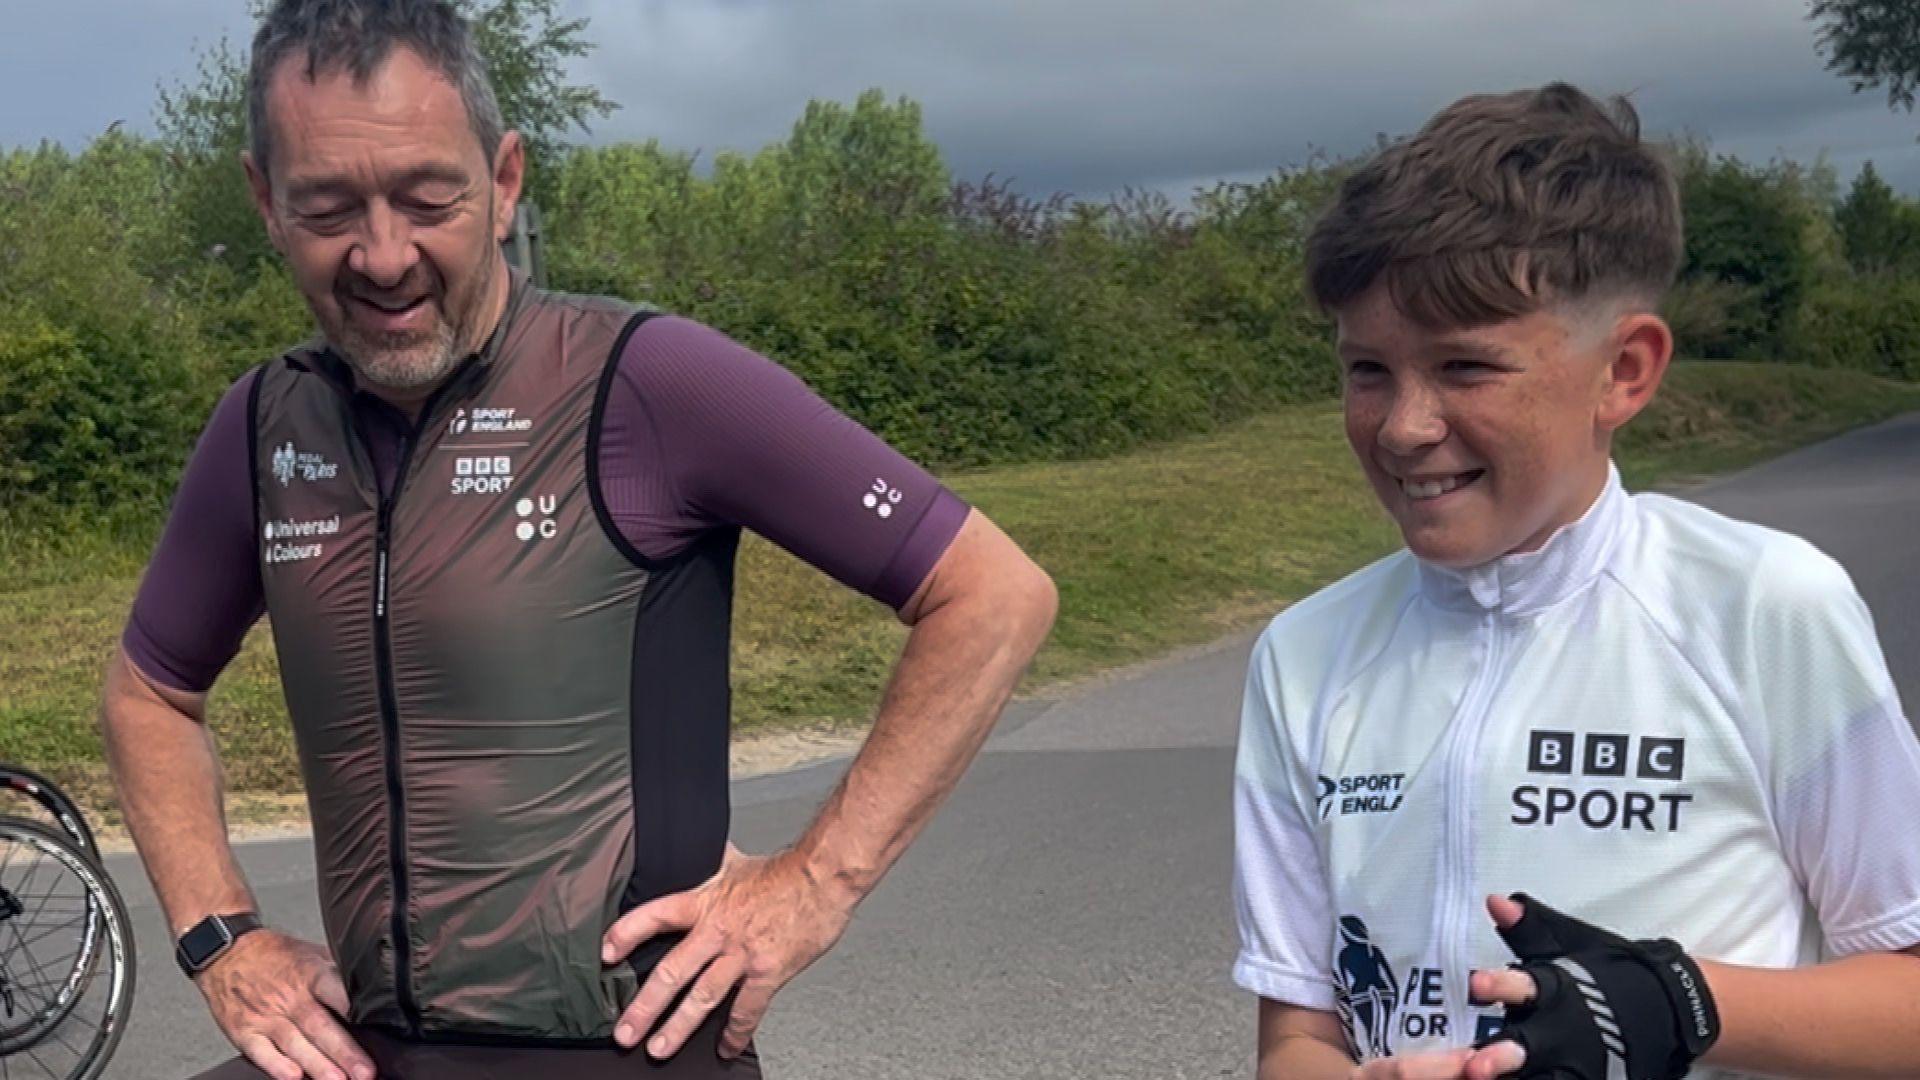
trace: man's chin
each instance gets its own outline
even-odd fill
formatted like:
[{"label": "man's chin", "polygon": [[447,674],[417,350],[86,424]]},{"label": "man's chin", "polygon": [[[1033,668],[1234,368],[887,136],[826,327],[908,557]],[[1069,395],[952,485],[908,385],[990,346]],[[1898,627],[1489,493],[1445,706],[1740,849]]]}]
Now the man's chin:
[{"label": "man's chin", "polygon": [[399,391],[412,391],[439,381],[451,371],[458,358],[456,352],[437,335],[429,335],[403,342],[367,340],[364,335],[349,332],[332,339],[336,349],[346,360],[361,381],[383,388]]}]

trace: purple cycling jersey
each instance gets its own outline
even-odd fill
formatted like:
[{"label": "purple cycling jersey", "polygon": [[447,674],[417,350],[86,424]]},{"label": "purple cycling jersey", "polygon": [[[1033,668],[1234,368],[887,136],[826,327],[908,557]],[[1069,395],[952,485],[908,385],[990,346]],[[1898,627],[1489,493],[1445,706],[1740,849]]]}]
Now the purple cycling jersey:
[{"label": "purple cycling jersey", "polygon": [[[968,513],[968,506],[922,469],[815,395],[796,376],[717,331],[685,318],[661,317],[647,321],[629,340],[609,393],[598,463],[610,516],[627,543],[646,559],[670,560],[711,530],[738,526],[754,530],[848,586],[896,609],[905,604],[952,541]],[[250,471],[247,407],[251,376],[232,387],[216,409],[183,475],[165,531],[141,585],[122,640],[132,663],[149,678],[178,690],[200,693],[212,685],[264,608]],[[394,411],[362,392],[354,404],[383,487],[390,486],[400,457],[404,420]],[[880,528],[889,520],[914,522],[910,529]]]}]

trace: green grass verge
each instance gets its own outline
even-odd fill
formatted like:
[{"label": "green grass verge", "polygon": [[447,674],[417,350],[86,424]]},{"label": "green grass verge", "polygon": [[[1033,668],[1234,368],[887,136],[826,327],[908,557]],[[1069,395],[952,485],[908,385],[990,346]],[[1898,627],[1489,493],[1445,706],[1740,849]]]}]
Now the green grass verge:
[{"label": "green grass verge", "polygon": [[[1007,528],[1055,577],[1063,595],[1059,625],[1027,686],[1032,690],[1207,640],[1253,623],[1396,546],[1396,536],[1363,483],[1344,443],[1335,404],[1283,409],[1210,435],[1106,460],[997,468],[948,478],[956,490]],[[48,771],[105,809],[100,749],[92,718],[100,671],[124,617],[154,526],[152,512],[132,507],[97,519],[7,523],[0,536],[0,756]],[[742,728],[859,723],[871,708],[905,633],[889,615],[756,539],[743,547],[736,635],[736,718]],[[1847,371],[1770,365],[1688,364],[1676,367],[1660,400],[1624,436],[1617,453],[1630,486],[1670,485],[1743,465],[1846,429],[1920,407],[1920,389]],[[298,788],[298,772],[269,642],[259,629],[214,693],[212,720],[235,792],[274,792]]]}]

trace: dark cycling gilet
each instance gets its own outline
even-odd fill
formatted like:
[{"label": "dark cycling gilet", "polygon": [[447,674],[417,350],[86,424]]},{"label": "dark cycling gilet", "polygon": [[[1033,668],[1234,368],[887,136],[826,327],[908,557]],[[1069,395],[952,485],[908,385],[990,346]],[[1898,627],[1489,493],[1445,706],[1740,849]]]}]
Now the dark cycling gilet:
[{"label": "dark cycling gilet", "polygon": [[602,1043],[664,942],[641,951],[632,964],[602,965],[603,933],[626,908],[702,881],[718,867],[727,832],[727,651],[735,530],[721,530],[670,561],[652,564],[629,547],[608,519],[591,463],[613,361],[645,313],[609,300],[544,293],[517,282],[494,338],[433,396],[412,426],[391,491],[383,494],[351,407],[352,379],[342,362],[322,349],[300,349],[264,367],[251,406],[254,487],[266,599],[311,807],[323,924],[351,998],[351,1019],[426,1040]]}]

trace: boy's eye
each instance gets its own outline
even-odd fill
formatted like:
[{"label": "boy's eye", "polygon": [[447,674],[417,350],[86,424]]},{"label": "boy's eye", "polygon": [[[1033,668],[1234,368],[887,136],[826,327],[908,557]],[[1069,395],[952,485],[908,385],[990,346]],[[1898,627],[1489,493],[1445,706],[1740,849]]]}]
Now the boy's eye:
[{"label": "boy's eye", "polygon": [[1470,375],[1483,375],[1493,373],[1500,370],[1493,365],[1484,361],[1467,359],[1459,359],[1445,362],[1444,368],[1449,374]]},{"label": "boy's eye", "polygon": [[1359,360],[1348,363],[1347,371],[1350,378],[1360,379],[1376,377],[1385,373],[1384,366],[1374,361]]}]

